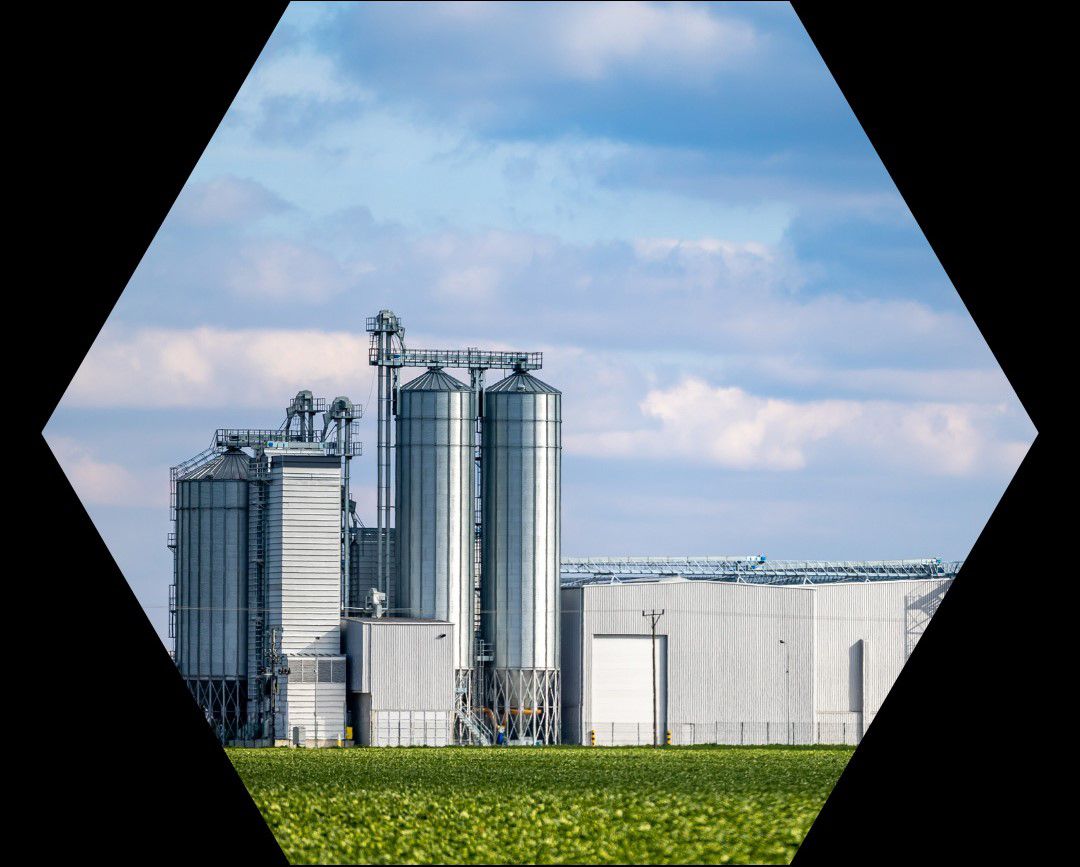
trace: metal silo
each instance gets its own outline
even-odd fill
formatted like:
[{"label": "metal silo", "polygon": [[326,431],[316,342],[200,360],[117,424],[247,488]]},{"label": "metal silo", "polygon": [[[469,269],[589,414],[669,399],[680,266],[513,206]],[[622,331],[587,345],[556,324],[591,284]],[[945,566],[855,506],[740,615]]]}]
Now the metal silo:
[{"label": "metal silo", "polygon": [[230,726],[243,722],[246,702],[246,679],[248,675],[248,495],[250,458],[241,451],[231,449],[176,480],[176,664],[197,702],[216,721]]},{"label": "metal silo", "polygon": [[472,667],[475,606],[474,583],[474,484],[475,474],[473,393],[469,387],[435,366],[399,389],[396,422],[396,535],[397,561],[396,590],[390,602],[394,615],[446,620],[456,625],[454,662],[460,688],[467,690]]},{"label": "metal silo", "polygon": [[561,487],[561,393],[526,372],[518,370],[484,391],[481,478],[483,489],[481,596],[483,637],[493,655],[488,691],[493,710],[511,738],[548,743],[558,741],[560,697],[559,670],[560,491]]}]

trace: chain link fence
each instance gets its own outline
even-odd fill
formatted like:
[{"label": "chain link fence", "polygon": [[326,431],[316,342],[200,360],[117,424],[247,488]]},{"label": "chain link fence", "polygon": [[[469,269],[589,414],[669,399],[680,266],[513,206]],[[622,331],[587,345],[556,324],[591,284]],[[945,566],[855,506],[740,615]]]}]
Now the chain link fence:
[{"label": "chain link fence", "polygon": [[[857,745],[863,736],[863,725],[859,722],[740,721],[736,722],[715,721],[691,723],[673,723],[658,730],[656,734],[658,744],[685,745],[721,744],[726,745]],[[644,746],[653,744],[653,728],[651,723],[593,722],[587,732],[587,742],[597,746]]]},{"label": "chain link fence", "polygon": [[452,714],[446,711],[381,710],[371,712],[370,745],[375,746],[447,746],[453,743]]}]

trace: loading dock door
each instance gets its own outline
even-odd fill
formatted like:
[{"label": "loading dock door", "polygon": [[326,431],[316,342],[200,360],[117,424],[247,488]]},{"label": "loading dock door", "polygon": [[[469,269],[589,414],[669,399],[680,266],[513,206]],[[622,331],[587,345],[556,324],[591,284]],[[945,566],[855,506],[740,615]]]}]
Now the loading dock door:
[{"label": "loading dock door", "polygon": [[[595,635],[592,640],[591,689],[591,722],[589,726],[595,732],[597,745],[650,745],[653,738],[651,636]],[[666,713],[667,699],[666,680],[666,636],[656,636],[657,673],[657,722],[659,743],[663,743],[667,726]]]}]

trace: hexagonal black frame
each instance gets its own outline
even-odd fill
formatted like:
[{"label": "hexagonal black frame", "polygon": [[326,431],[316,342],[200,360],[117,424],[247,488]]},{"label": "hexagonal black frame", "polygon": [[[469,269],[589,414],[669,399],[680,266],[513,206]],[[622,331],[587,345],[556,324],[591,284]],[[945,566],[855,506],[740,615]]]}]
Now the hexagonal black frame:
[{"label": "hexagonal black frame", "polygon": [[[15,540],[37,555],[9,574],[17,589],[14,610],[27,617],[46,608],[50,616],[41,642],[48,664],[33,667],[40,694],[11,727],[47,755],[32,775],[30,805],[59,818],[63,833],[36,842],[52,852],[58,843],[113,854],[281,863],[284,856],[218,744],[202,721],[167,654],[39,433],[286,6],[278,2],[247,7],[147,7],[135,18],[118,7],[51,11],[20,31],[38,38],[40,57],[66,76],[66,92],[39,86],[21,120],[38,164],[17,174],[54,179],[53,189],[30,197],[29,227],[42,246],[26,256],[49,276],[17,294],[32,307],[12,331],[33,341],[20,357],[37,381],[13,390],[30,395],[35,460],[17,460],[31,498]],[[1037,22],[977,19],[972,11],[865,6],[855,9],[795,2],[803,22],[1040,433],[795,859],[801,863],[897,858],[1030,855],[1052,847],[1053,835],[1038,831],[1044,803],[1029,786],[1027,752],[998,753],[1014,731],[1045,740],[1048,732],[1017,728],[1018,696],[1041,696],[1053,672],[1035,660],[1052,655],[1064,629],[1048,617],[1034,558],[1048,553],[1054,519],[1049,480],[1056,464],[1046,432],[1056,421],[1046,325],[1055,321],[1053,286],[1044,263],[1019,255],[1046,240],[1027,190],[1056,184],[1042,126],[1056,116],[1033,111],[1024,90],[1045,89],[1039,58],[1054,54]],[[1031,59],[1005,65],[999,52],[1031,42]],[[1023,186],[1007,175],[1013,165],[1029,174]]]}]

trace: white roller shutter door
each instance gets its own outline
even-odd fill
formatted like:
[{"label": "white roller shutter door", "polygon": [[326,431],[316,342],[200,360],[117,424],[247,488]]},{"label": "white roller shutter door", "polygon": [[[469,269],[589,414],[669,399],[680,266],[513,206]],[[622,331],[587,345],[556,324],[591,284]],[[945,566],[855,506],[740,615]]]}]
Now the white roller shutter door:
[{"label": "white roller shutter door", "polygon": [[[595,731],[597,745],[651,745],[653,737],[651,636],[597,635],[592,638],[591,691],[591,728]],[[664,743],[666,723],[666,636],[656,636],[657,664],[657,722],[659,743]]]}]

